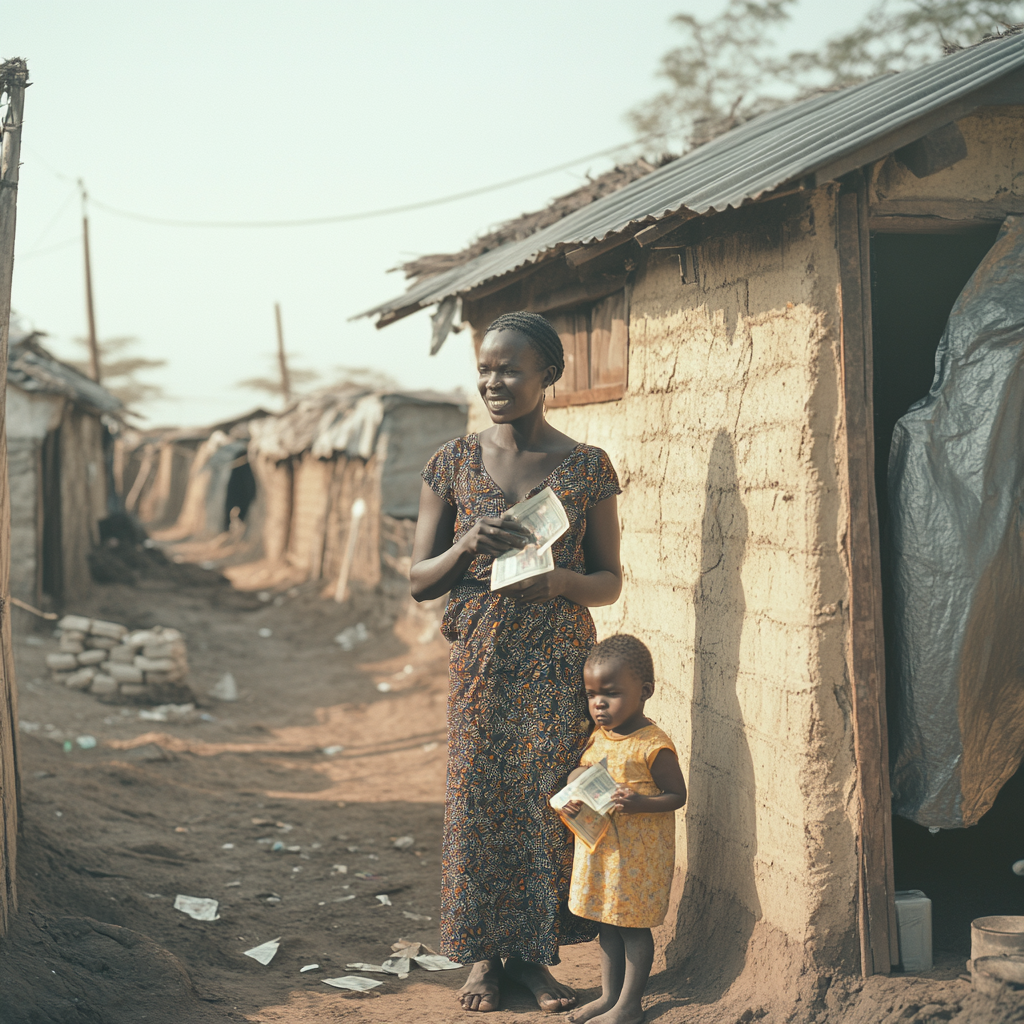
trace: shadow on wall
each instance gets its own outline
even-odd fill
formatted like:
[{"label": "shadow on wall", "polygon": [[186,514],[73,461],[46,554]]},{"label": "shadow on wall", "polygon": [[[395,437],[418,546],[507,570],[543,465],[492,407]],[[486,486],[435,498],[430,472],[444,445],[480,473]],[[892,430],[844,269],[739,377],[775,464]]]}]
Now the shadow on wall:
[{"label": "shadow on wall", "polygon": [[687,853],[686,880],[679,907],[674,939],[666,952],[669,966],[685,971],[700,1001],[718,999],[743,971],[748,941],[761,914],[754,878],[754,860],[757,849],[753,764],[737,694],[740,644],[746,605],[740,573],[747,541],[747,515],[739,490],[732,439],[724,430],[716,436],[709,459],[702,529],[700,578],[694,589],[695,625],[689,792],[686,816]]}]

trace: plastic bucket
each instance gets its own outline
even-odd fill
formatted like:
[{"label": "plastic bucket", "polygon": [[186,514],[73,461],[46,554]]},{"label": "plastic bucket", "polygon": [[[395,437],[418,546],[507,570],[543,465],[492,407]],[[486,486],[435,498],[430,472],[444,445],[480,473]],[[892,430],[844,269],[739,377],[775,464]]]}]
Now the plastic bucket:
[{"label": "plastic bucket", "polygon": [[971,924],[971,955],[973,961],[986,956],[1024,955],[1024,916],[992,916],[975,919]]}]

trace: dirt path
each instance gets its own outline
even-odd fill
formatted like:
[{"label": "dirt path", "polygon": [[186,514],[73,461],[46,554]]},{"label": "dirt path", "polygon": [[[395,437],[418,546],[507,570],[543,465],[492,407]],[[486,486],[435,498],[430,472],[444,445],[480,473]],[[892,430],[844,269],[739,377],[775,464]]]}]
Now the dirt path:
[{"label": "dirt path", "polygon": [[[232,705],[209,700],[185,723],[140,721],[137,709],[107,705],[48,681],[42,659],[57,643],[45,633],[18,637],[24,837],[20,847],[21,910],[13,934],[0,945],[0,1020],[7,1024],[26,1022],[219,1021],[464,1021],[453,996],[465,972],[416,972],[362,995],[332,989],[322,979],[349,974],[347,962],[381,963],[400,937],[436,946],[445,746],[446,649],[442,641],[380,631],[347,655],[332,639],[350,620],[315,594],[300,594],[276,607],[220,587],[181,589],[151,583],[143,588],[103,587],[83,612],[141,627],[157,623],[181,629],[189,639],[193,686],[203,695],[226,670],[235,674],[242,698]],[[220,920],[200,923],[172,908],[176,894],[218,899]],[[589,952],[575,951],[562,973],[590,990],[596,977]],[[281,936],[280,952],[268,967],[242,955],[241,951]],[[542,1019],[523,991],[508,992],[507,1004],[518,1020]],[[74,741],[85,734],[97,738],[97,748],[81,750]],[[412,836],[412,847],[395,849],[396,838]]]},{"label": "dirt path", "polygon": [[[436,947],[445,747],[446,645],[420,621],[374,631],[371,610],[346,613],[311,591],[264,603],[196,570],[191,576],[98,588],[92,604],[74,610],[140,627],[158,624],[179,628],[188,637],[193,681],[203,705],[183,723],[140,720],[137,709],[108,705],[50,682],[42,666],[57,642],[45,632],[16,637],[20,699],[23,834],[19,848],[20,909],[11,935],[0,943],[0,1024],[218,1024],[224,1022],[402,1024],[467,1021],[454,998],[465,972],[412,972],[407,979],[372,974],[384,984],[365,994],[329,988],[322,979],[352,974],[346,963],[382,963],[400,937]],[[681,990],[677,972],[652,976],[645,1019],[663,1024],[725,1024],[756,1019],[855,1024],[1022,1020],[978,1004],[963,981],[917,978],[850,979],[832,987],[832,1005],[777,1017],[755,1006],[708,1002]],[[590,999],[598,995],[598,950],[591,944],[565,949],[558,975]],[[511,985],[491,1023],[547,1021],[524,990]],[[220,920],[197,922],[172,907],[177,894],[218,899]],[[369,640],[346,654],[332,638],[361,617],[371,626]],[[225,671],[234,673],[242,699],[221,704],[204,696]],[[243,951],[280,936],[280,950],[268,967],[244,956]],[[80,750],[78,736],[95,736],[97,747]],[[395,840],[408,835],[414,843],[396,850]]]}]

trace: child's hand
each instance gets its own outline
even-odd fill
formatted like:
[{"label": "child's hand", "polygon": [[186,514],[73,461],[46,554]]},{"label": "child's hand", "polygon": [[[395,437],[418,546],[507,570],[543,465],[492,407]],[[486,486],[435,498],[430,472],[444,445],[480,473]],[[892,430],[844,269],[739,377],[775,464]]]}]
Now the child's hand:
[{"label": "child's hand", "polygon": [[639,813],[643,812],[644,797],[625,785],[619,785],[611,797],[617,811],[621,813]]},{"label": "child's hand", "polygon": [[561,809],[563,814],[570,818],[575,818],[581,810],[583,805],[581,801],[568,801]]}]

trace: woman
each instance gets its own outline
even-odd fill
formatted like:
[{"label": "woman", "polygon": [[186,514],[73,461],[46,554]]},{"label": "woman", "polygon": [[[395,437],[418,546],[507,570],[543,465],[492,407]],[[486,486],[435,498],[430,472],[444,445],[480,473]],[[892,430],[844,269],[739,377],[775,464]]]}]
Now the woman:
[{"label": "woman", "polygon": [[[451,592],[441,630],[450,643],[449,749],[445,829],[442,860],[442,951],[452,959],[473,966],[459,999],[468,1011],[496,1010],[502,972],[532,990],[542,1010],[554,1012],[575,1006],[575,992],[553,979],[547,966],[559,963],[558,946],[592,940],[597,926],[571,914],[566,907],[573,860],[569,834],[547,803],[577,765],[590,730],[582,678],[583,664],[597,637],[588,607],[612,604],[621,592],[616,474],[604,451],[575,441],[545,422],[544,391],[562,375],[564,360],[560,339],[549,322],[536,314],[521,312],[503,315],[489,327],[479,351],[479,391],[495,426],[445,444],[426,466],[412,560],[412,594],[419,602]],[[549,485],[564,505],[571,527],[553,547],[555,569],[493,594],[488,586],[493,557],[527,544],[528,534],[502,514],[513,504],[540,491]]]}]

